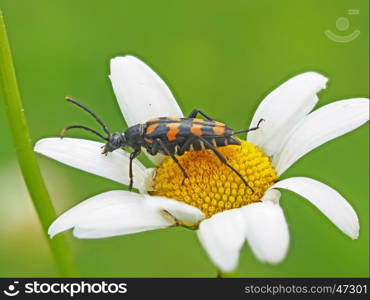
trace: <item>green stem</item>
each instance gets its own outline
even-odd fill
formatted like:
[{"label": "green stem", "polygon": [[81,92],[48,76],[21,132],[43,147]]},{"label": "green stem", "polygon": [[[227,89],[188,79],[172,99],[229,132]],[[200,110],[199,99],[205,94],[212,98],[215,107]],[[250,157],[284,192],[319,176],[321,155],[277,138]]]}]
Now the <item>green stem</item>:
[{"label": "green stem", "polygon": [[235,272],[228,273],[224,272],[223,273],[220,269],[219,271],[218,269],[217,278],[238,278],[237,273]]},{"label": "green stem", "polygon": [[65,277],[71,277],[75,276],[72,260],[67,244],[63,236],[59,236],[51,240],[47,235],[47,230],[52,221],[55,220],[56,216],[52,203],[44,182],[34,153],[32,144],[17,83],[11,52],[1,9],[0,11],[0,85],[3,91],[3,96],[5,103],[5,108],[9,121],[16,152],[23,177],[40,221],[47,240],[61,275]]}]

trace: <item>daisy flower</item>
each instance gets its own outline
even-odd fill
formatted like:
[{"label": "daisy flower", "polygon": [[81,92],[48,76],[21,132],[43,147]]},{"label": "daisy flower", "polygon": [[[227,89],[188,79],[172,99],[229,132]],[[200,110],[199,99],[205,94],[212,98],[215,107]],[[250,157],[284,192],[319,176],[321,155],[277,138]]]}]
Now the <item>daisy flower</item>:
[{"label": "daisy flower", "polygon": [[[186,153],[178,158],[189,176],[182,185],[183,175],[178,167],[170,158],[162,156],[149,156],[157,168],[147,168],[135,158],[133,168],[134,186],[140,193],[118,190],[105,192],[88,199],[73,207],[57,218],[49,228],[50,237],[73,228],[73,235],[78,238],[104,238],[175,226],[182,226],[196,230],[200,241],[213,263],[224,272],[233,271],[237,266],[240,250],[246,241],[260,262],[279,263],[286,255],[289,244],[288,226],[282,209],[279,204],[280,189],[286,189],[298,194],[313,204],[335,225],[345,234],[354,239],[358,238],[359,228],[358,218],[353,208],[337,191],[325,184],[307,177],[295,177],[282,180],[277,180],[289,167],[311,150],[364,124],[369,118],[369,100],[364,98],[349,99],[334,102],[312,111],[318,100],[317,93],[326,86],[327,78],[315,72],[307,72],[293,77],[268,94],[258,107],[251,122],[251,128],[264,118],[259,130],[248,132],[247,141],[241,141],[241,145],[231,145],[218,148],[223,155],[248,181],[254,192],[246,187],[242,181],[209,150]],[[128,127],[151,119],[164,116],[183,117],[182,112],[168,87],[152,69],[134,56],[115,57],[111,61],[110,78],[120,107]],[[88,140],[71,138],[47,138],[36,142],[35,151],[70,166],[128,185],[129,153],[121,149],[101,156],[102,143]]]}]

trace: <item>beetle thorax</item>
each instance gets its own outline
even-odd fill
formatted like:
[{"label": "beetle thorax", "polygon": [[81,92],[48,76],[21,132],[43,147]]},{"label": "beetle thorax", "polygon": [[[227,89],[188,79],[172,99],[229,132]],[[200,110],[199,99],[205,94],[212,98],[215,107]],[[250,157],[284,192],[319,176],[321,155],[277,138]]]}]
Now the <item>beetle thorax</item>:
[{"label": "beetle thorax", "polygon": [[124,136],[126,140],[126,145],[134,149],[140,148],[142,146],[143,142],[143,126],[142,124],[138,124],[128,128],[124,133]]}]

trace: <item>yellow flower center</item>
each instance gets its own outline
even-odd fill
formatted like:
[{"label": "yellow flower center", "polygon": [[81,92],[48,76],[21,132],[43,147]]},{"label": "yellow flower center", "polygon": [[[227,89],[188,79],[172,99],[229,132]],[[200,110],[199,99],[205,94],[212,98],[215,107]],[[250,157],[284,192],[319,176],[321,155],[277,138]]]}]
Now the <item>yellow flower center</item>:
[{"label": "yellow flower center", "polygon": [[258,148],[254,145],[248,142],[240,140],[242,146],[232,145],[217,148],[219,151],[227,160],[247,181],[249,186],[253,188],[254,192],[244,184],[242,180],[228,167],[219,160],[211,150],[207,150],[188,152],[181,156],[177,156],[180,163],[186,171],[189,177],[183,181],[184,177],[181,171],[177,165],[170,157],[166,158],[162,165],[157,169],[153,184],[153,190],[152,195],[163,196],[181,201],[198,208],[203,211],[207,218],[216,213],[226,210],[240,207],[255,202],[259,202],[265,191],[276,181],[277,177],[276,173],[268,157]]}]

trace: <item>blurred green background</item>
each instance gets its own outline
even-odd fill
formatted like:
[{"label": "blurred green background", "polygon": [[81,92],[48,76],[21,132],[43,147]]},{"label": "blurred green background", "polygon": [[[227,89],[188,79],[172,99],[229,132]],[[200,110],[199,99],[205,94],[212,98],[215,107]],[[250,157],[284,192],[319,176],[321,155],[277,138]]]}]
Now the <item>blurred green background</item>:
[{"label": "blurred green background", "polygon": [[[66,95],[74,96],[98,112],[113,130],[123,130],[126,126],[120,113],[108,77],[109,59],[118,55],[133,54],[145,61],[156,70],[169,85],[185,113],[198,107],[235,128],[243,128],[248,125],[258,104],[268,92],[293,75],[310,70],[319,71],[330,78],[327,90],[320,93],[320,106],[336,100],[354,97],[368,97],[369,90],[368,50],[368,1],[311,0],[307,1],[284,0],[278,1],[210,1],[180,0],[134,1],[112,0],[108,1],[74,0],[55,1],[39,0],[1,0],[0,4],[5,16],[26,114],[34,143],[41,138],[58,135],[61,128],[72,123],[79,123],[96,127],[95,123],[84,113],[64,101]],[[369,219],[368,126],[366,125],[311,152],[286,172],[283,177],[306,176],[321,180],[335,188],[346,197],[359,215],[361,228],[359,240],[351,241],[307,201],[291,193],[284,192],[281,202],[289,225],[291,243],[287,258],[278,265],[260,264],[246,245],[241,253],[239,273],[242,277],[354,277],[369,276]],[[99,240],[78,240],[66,232],[80,276],[94,277],[111,276],[154,277],[215,277],[216,271],[198,242],[195,232],[177,228]],[[0,130],[1,134],[0,163],[0,276],[58,276],[21,177],[13,149],[9,127],[0,101]],[[39,156],[39,161],[58,214],[86,198],[105,191],[125,188],[120,185]],[[329,39],[323,32],[328,29],[339,35],[346,35],[357,29],[361,31],[360,37],[348,43],[339,43]],[[336,19],[346,16],[351,24],[346,31],[336,29]],[[87,133],[76,131],[72,135],[76,137],[95,138]],[[349,15],[347,9],[359,9],[359,15]]]}]

